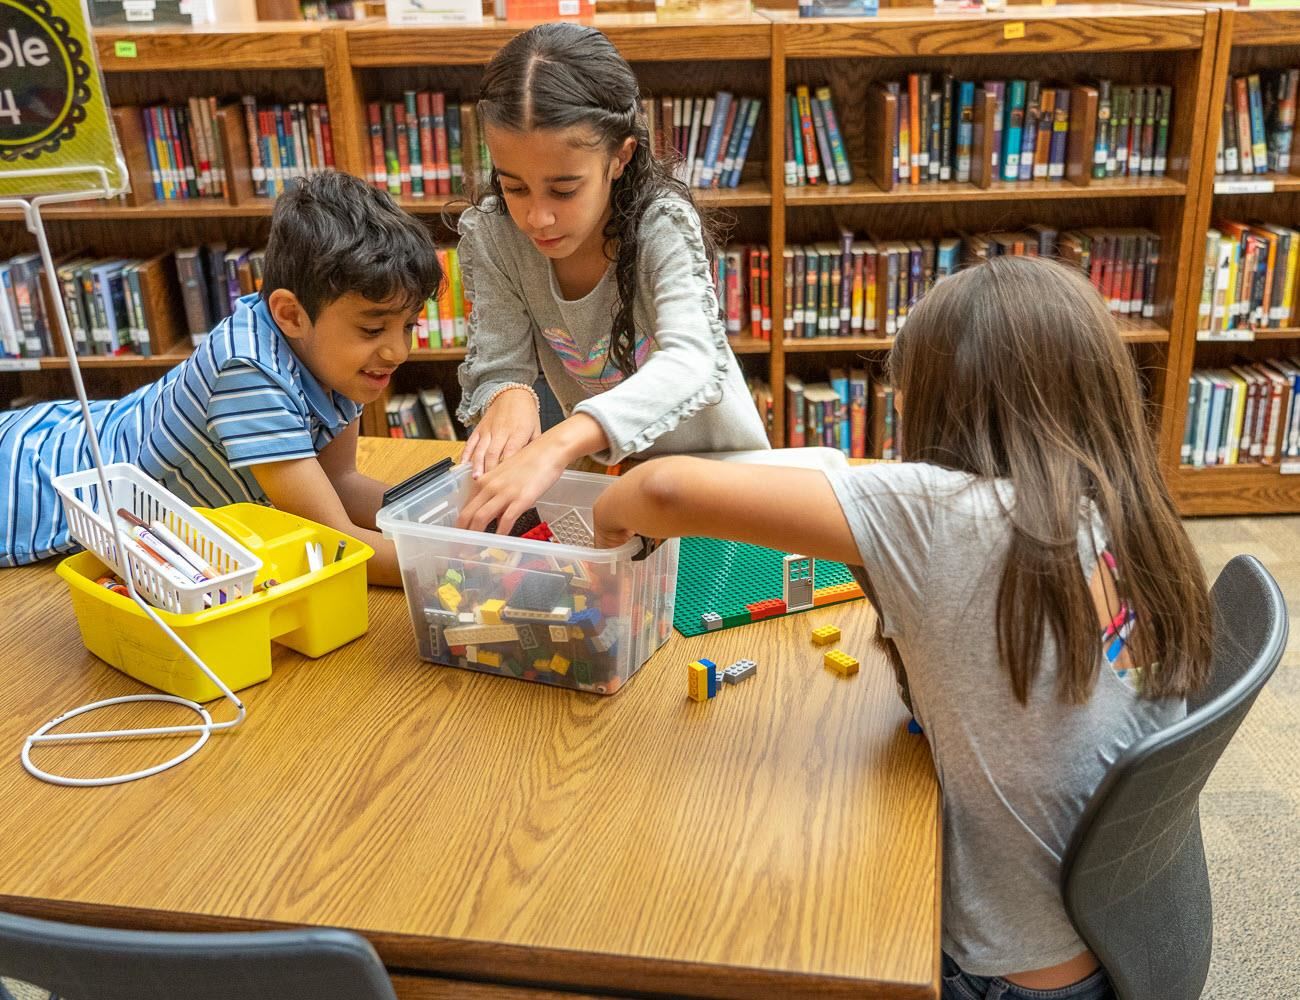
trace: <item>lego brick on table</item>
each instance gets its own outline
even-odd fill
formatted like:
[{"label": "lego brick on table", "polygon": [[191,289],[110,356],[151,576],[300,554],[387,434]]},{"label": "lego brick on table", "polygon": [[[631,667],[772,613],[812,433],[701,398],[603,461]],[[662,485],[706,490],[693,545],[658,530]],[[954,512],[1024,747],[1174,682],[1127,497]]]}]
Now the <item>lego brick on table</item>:
[{"label": "lego brick on table", "polygon": [[832,625],[827,625],[816,628],[811,631],[811,639],[815,645],[827,645],[839,641],[841,637],[840,629],[836,626]]},{"label": "lego brick on table", "polygon": [[839,650],[827,651],[824,657],[824,666],[834,670],[844,676],[849,676],[858,672],[859,668],[858,660]]},{"label": "lego brick on table", "polygon": [[730,684],[735,684],[753,675],[756,671],[756,662],[749,659],[741,659],[730,665],[722,671],[723,682]]},{"label": "lego brick on table", "polygon": [[697,701],[706,701],[716,695],[716,682],[715,667],[707,663],[696,660],[688,665],[688,698]]}]

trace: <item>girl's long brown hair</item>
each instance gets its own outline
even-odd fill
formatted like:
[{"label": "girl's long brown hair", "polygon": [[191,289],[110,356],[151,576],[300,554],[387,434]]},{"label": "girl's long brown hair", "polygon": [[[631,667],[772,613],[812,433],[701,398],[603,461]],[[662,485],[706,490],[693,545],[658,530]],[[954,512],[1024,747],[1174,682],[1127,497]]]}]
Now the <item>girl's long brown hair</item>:
[{"label": "girl's long brown hair", "polygon": [[1118,593],[1138,614],[1129,649],[1134,664],[1142,667],[1141,693],[1145,697],[1185,696],[1208,680],[1213,624],[1203,571],[1157,469],[1155,450],[1144,418],[1137,368],[1101,298],[1078,271],[1041,258],[999,257],[940,281],[913,310],[893,346],[888,365],[900,400],[901,458],[1009,481],[1015,489],[1007,510],[1012,536],[998,594],[996,637],[1016,698],[1024,705],[1041,666],[1046,634],[1052,635],[1059,660],[1058,695],[1073,704],[1087,701],[1103,663],[1098,616],[1076,552],[1083,500],[1095,502],[1118,567]]}]

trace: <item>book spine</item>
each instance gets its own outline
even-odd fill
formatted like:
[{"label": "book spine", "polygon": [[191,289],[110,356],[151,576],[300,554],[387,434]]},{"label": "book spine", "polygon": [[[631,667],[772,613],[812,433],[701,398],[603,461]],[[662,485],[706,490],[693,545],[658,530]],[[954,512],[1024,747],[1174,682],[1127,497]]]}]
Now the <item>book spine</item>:
[{"label": "book spine", "polygon": [[1268,169],[1268,155],[1264,116],[1263,99],[1259,74],[1253,73],[1247,77],[1247,86],[1252,160],[1254,165],[1255,173],[1265,173]]},{"label": "book spine", "polygon": [[816,93],[816,97],[821,106],[822,116],[825,123],[829,144],[838,181],[843,185],[852,184],[853,177],[851,168],[845,148],[842,135],[834,108],[833,96],[829,87],[820,87]]},{"label": "book spine", "polygon": [[956,82],[952,75],[945,73],[942,78],[942,100],[940,113],[939,178],[940,182],[950,182],[953,177],[953,155],[954,115],[956,100]]},{"label": "book spine", "polygon": [[971,178],[973,123],[974,83],[970,81],[962,81],[959,86],[955,181],[962,183],[969,183]]},{"label": "book spine", "polygon": [[1020,161],[1018,171],[1018,179],[1022,181],[1033,180],[1034,154],[1037,146],[1039,123],[1041,112],[1041,83],[1036,80],[1030,80],[1027,85],[1026,103],[1022,139],[1020,147]]}]

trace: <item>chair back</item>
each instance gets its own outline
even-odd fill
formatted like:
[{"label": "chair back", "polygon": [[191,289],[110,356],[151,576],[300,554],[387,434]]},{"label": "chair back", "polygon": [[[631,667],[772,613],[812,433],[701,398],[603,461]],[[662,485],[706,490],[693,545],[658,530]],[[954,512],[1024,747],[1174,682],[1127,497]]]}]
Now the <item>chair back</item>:
[{"label": "chair back", "polygon": [[0,913],[0,975],[32,984],[68,1000],[229,1000],[233,997],[273,1000],[397,1000],[388,976],[372,946],[358,934],[329,928],[241,933],[180,933],[118,930],[62,923]]},{"label": "chair back", "polygon": [[1282,656],[1288,633],[1287,609],[1277,584],[1257,559],[1239,555],[1224,568],[1210,592],[1215,627],[1212,678],[1205,691],[1189,701],[1187,718],[1136,743],[1117,760],[1094,793],[1072,835],[1061,867],[1064,904],[1075,928],[1106,969],[1119,1000],[1193,1000],[1200,997],[1208,974],[1212,944],[1212,904],[1198,812],[1198,797],[1219,758]]}]

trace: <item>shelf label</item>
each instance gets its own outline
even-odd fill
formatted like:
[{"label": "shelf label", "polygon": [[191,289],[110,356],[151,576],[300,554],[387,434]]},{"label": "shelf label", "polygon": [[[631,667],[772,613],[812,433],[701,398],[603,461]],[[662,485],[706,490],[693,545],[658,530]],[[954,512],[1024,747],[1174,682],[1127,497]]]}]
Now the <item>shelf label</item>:
[{"label": "shelf label", "polygon": [[128,40],[119,40],[115,42],[114,53],[117,58],[137,58],[138,54],[136,42]]},{"label": "shelf label", "polygon": [[1025,23],[1022,21],[1012,21],[1004,24],[1003,31],[1004,40],[1019,39],[1025,37]]},{"label": "shelf label", "polygon": [[1248,327],[1215,333],[1199,332],[1197,338],[1198,342],[1251,342],[1255,340],[1255,332],[1253,328]]},{"label": "shelf label", "polygon": [[30,371],[39,370],[40,364],[39,359],[35,358],[0,358],[0,371]]},{"label": "shelf label", "polygon": [[1246,179],[1236,180],[1216,179],[1213,190],[1217,194],[1241,194],[1272,193],[1276,190],[1274,181],[1269,179]]},{"label": "shelf label", "polygon": [[1289,475],[1300,474],[1300,459],[1292,458],[1294,459],[1285,460],[1281,462],[1279,468],[1280,474]]}]

